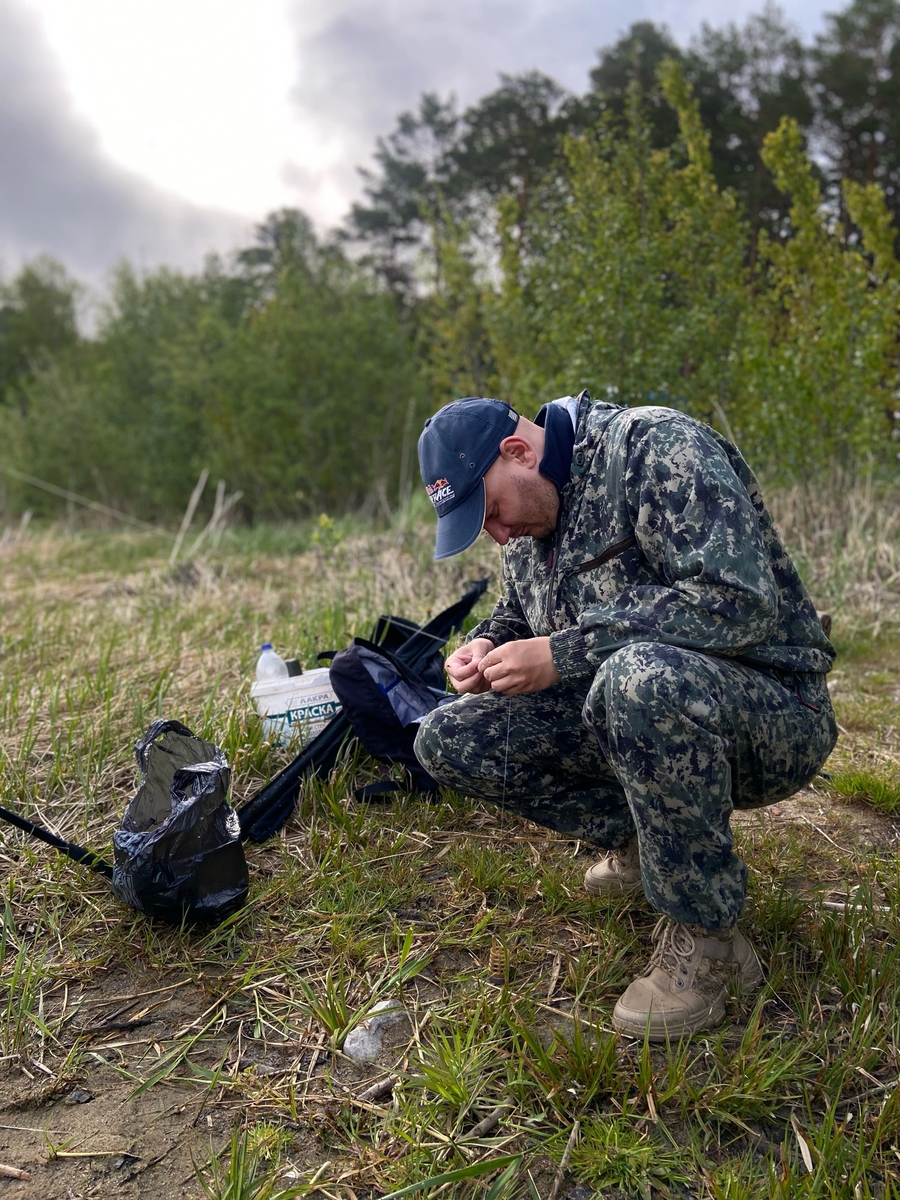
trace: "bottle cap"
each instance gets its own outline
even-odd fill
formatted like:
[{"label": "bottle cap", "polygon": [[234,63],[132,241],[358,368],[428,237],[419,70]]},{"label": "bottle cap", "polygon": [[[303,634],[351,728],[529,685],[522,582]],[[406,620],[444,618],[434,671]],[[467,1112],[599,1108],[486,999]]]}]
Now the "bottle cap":
[{"label": "bottle cap", "polygon": [[261,651],[272,650],[272,643],[266,642],[260,646]]}]

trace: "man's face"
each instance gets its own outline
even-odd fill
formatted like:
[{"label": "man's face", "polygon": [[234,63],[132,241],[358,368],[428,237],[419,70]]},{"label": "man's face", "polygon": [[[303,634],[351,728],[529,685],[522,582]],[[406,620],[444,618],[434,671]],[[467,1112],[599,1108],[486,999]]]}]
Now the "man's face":
[{"label": "man's face", "polygon": [[559,498],[556,487],[535,468],[530,469],[501,457],[494,462],[484,477],[486,504],[485,530],[495,542],[504,547],[510,539],[522,537],[546,538],[555,530],[558,518]]}]

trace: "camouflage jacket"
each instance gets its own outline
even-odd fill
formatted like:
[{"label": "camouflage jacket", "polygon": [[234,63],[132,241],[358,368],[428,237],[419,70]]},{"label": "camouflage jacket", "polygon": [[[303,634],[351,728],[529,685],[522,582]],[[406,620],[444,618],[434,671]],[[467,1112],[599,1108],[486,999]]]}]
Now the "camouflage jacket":
[{"label": "camouflage jacket", "polygon": [[549,635],[554,662],[563,681],[592,672],[614,651],[628,641],[656,641],[736,659],[753,667],[794,672],[827,672],[835,657],[798,573],[781,544],[754,477],[738,451],[714,430],[679,412],[661,407],[626,408],[592,400],[586,391],[578,399],[576,432],[570,479],[561,494],[557,530],[547,539],[518,538],[506,546],[503,561],[503,592],[493,612],[468,637],[488,637],[498,645],[511,640]]}]

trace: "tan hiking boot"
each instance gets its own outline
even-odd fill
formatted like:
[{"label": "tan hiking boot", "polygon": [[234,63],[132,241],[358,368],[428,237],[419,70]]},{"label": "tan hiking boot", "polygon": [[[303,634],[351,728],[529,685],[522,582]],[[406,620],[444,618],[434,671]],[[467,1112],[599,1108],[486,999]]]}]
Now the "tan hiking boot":
[{"label": "tan hiking boot", "polygon": [[744,987],[753,988],[762,981],[763,971],[755,951],[737,927],[728,930],[710,931],[695,925],[681,924],[663,916],[653,931],[654,949],[645,973],[631,983],[615,1006],[612,1022],[617,1031],[639,1039],[648,1034],[650,1041],[672,1040],[717,1026],[725,1017],[726,986],[730,975],[736,974]]},{"label": "tan hiking boot", "polygon": [[642,891],[642,886],[637,837],[635,834],[624,846],[612,852],[606,857],[589,868],[584,876],[584,885],[587,891],[594,895],[624,894]]}]

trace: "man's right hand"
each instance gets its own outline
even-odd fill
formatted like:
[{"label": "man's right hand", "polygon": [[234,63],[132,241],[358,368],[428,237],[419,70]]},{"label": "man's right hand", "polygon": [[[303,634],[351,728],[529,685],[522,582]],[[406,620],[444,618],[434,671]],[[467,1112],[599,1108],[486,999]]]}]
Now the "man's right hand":
[{"label": "man's right hand", "polygon": [[478,664],[496,645],[488,638],[477,638],[461,647],[448,657],[445,663],[445,669],[452,685],[458,693],[483,693],[492,689],[478,669]]}]

